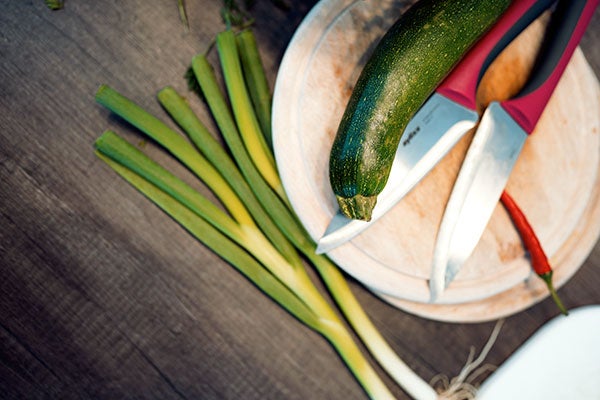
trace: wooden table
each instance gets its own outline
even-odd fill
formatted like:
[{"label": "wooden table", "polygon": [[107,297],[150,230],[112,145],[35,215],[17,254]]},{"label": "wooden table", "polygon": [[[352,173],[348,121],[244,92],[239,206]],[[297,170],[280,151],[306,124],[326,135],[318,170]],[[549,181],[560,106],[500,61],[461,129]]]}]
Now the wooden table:
[{"label": "wooden table", "polygon": [[[166,84],[185,92],[184,74],[193,54],[205,51],[223,25],[219,17],[220,1],[188,1],[189,33],[181,25],[175,0],[95,1],[67,1],[63,10],[51,12],[41,0],[4,2],[0,16],[0,255],[0,397],[36,399],[98,398],[103,399],[365,399],[365,394],[327,342],[284,312],[229,266],[118,177],[93,155],[92,142],[108,127],[136,140],[136,131],[95,103],[94,94],[99,85],[106,82],[156,114],[163,113],[153,95]],[[390,345],[419,375],[428,380],[440,372],[454,377],[460,370],[472,345],[481,350],[495,323],[451,324],[422,319],[391,307],[351,280],[352,289]],[[252,12],[270,82],[273,86],[279,63],[294,31],[316,0],[297,1],[285,12],[266,0],[256,2]],[[498,366],[544,323],[558,313],[550,299],[508,318],[487,360]],[[559,292],[569,308],[600,302],[600,245],[596,247],[578,273]],[[600,76],[600,12],[596,13],[581,45],[596,74]],[[147,144],[148,153],[172,166],[173,162],[157,148]],[[384,376],[399,398],[407,396]]]}]

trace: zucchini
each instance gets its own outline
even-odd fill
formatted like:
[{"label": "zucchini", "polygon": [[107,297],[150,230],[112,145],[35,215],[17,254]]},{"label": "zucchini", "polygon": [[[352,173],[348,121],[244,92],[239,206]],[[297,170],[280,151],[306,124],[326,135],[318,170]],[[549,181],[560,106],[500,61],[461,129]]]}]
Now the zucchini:
[{"label": "zucchini", "polygon": [[365,65],[355,85],[343,115],[330,153],[329,168],[330,182],[342,213],[352,219],[370,220],[377,196],[385,186],[395,154],[403,132],[411,118],[478,38],[487,31],[508,7],[510,0],[420,0],[406,11],[383,36]]}]

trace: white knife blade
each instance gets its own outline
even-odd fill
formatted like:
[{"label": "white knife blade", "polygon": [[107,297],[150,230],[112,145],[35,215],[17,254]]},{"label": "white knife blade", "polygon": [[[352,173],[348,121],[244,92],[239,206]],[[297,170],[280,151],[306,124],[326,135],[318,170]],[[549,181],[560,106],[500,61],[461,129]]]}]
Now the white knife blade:
[{"label": "white knife blade", "polygon": [[434,252],[430,284],[430,301],[434,302],[452,280],[477,244],[502,193],[525,140],[533,131],[589,23],[600,0],[559,0],[547,30],[546,37],[529,81],[517,96],[499,103],[495,102],[488,107],[465,158],[449,200],[439,229]]},{"label": "white knife blade", "polygon": [[462,136],[475,126],[479,117],[477,112],[453,101],[438,93],[434,93],[409,122],[398,147],[388,180],[395,184],[388,184],[378,196],[378,201],[369,222],[347,218],[339,211],[335,214],[319,242],[316,250],[318,254],[326,253],[355,237],[386,213],[416,185],[444,156],[457,142]]},{"label": "white knife blade", "polygon": [[486,69],[506,45],[552,4],[555,0],[520,0],[513,3],[491,29],[471,50],[415,115],[404,132],[385,188],[378,196],[377,203],[370,222],[349,219],[338,211],[331,221],[317,247],[317,253],[326,253],[354,238],[380,218],[396,204],[432,169],[466,132],[473,128],[478,120],[476,101],[476,91],[478,83]]},{"label": "white knife blade", "polygon": [[492,102],[486,110],[466,155],[446,208],[436,241],[430,284],[431,300],[435,300],[452,280],[464,262],[470,255],[477,244],[493,212],[528,135],[501,106],[498,102]]}]

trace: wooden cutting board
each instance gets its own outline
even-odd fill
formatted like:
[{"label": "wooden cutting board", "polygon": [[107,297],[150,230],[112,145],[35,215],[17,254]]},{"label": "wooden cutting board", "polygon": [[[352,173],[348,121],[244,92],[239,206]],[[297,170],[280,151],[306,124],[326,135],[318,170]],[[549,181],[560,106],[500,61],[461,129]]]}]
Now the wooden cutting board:
[{"label": "wooden cutting board", "polygon": [[[284,57],[276,84],[274,102],[274,126],[275,152],[285,188],[300,219],[315,240],[321,237],[337,208],[328,179],[329,152],[338,124],[355,81],[378,38],[407,6],[406,1],[363,1],[327,0],[319,3],[299,28]],[[429,307],[439,307],[427,303],[429,295],[427,282],[436,234],[448,197],[472,135],[468,134],[404,200],[369,229],[348,243],[328,254],[345,271],[397,306],[432,318],[448,320],[480,318],[455,312],[455,305],[482,301],[523,286],[531,275],[531,269],[519,237],[505,211],[499,204],[476,250],[439,302],[449,308],[427,314]],[[527,141],[509,182],[507,188],[530,219],[546,251],[555,263],[559,285],[565,282],[579,267],[598,238],[600,221],[594,211],[599,201],[595,192],[598,173],[600,140],[598,135],[600,108],[598,82],[578,49],[549,103],[534,133]],[[482,110],[490,100],[500,100],[514,94],[527,79],[547,19],[545,15],[534,23],[503,52],[486,73],[478,94]],[[533,303],[527,288],[523,288],[525,299],[502,310],[505,314]],[[560,255],[565,252],[579,255],[563,265]],[[587,239],[573,241],[574,236]]]}]

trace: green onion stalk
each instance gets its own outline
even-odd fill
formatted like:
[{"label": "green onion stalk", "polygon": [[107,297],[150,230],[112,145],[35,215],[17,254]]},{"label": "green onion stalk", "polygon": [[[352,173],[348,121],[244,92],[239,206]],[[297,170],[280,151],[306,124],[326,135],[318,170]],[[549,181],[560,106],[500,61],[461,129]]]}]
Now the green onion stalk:
[{"label": "green onion stalk", "polygon": [[[214,138],[184,98],[170,86],[158,91],[158,101],[186,135],[189,140],[109,86],[100,86],[95,99],[112,112],[123,118],[159,144],[208,186],[224,206],[223,210],[112,131],[106,131],[95,142],[96,154],[122,177],[183,226],[191,234],[238,270],[296,318],[325,337],[336,350],[369,396],[375,399],[393,398],[392,394],[359,349],[345,323],[310,279],[300,256],[304,255],[314,266],[346,319],[374,357],[398,384],[415,399],[436,399],[436,392],[406,365],[393,351],[370,320],[356,299],[341,272],[326,256],[315,254],[316,246],[291,210],[276,169],[269,139],[270,133],[264,134],[257,116],[265,112],[249,97],[266,99],[263,68],[256,68],[256,58],[240,55],[258,52],[244,46],[257,46],[254,40],[238,40],[230,30],[217,36],[217,45],[230,104],[218,85],[214,71],[204,55],[196,55],[192,61],[192,69],[229,152]],[[243,71],[250,68],[254,68],[252,79]]]},{"label": "green onion stalk", "polygon": [[216,41],[223,74],[235,119],[246,148],[259,171],[265,180],[282,199],[286,197],[275,163],[274,157],[261,130],[260,125],[252,104],[243,75],[241,62],[237,47],[235,35],[230,29],[218,34]]},{"label": "green onion stalk", "polygon": [[263,135],[269,146],[272,150],[272,137],[271,114],[272,98],[267,79],[255,36],[249,28],[236,35],[236,41],[243,68],[244,77],[247,83],[249,93],[252,100]]},{"label": "green onion stalk", "polygon": [[[316,254],[316,245],[299,222],[289,206],[289,202],[283,203],[267,186],[253,166],[249,156],[239,137],[236,126],[227,106],[226,100],[221,92],[213,69],[204,54],[199,54],[192,59],[192,68],[209,107],[232,154],[249,183],[274,220],[294,245],[312,262],[342,311],[365,345],[390,376],[416,399],[434,399],[436,395],[430,386],[404,363],[390,347],[370,320],[358,302],[337,266],[327,256]],[[243,43],[251,46],[254,42],[249,40]]]},{"label": "green onion stalk", "polygon": [[239,223],[181,180],[153,161],[142,152],[112,131],[107,131],[95,141],[96,153],[126,180],[176,220],[199,240],[233,265],[297,318],[326,337],[335,347],[368,393],[374,398],[393,398],[388,390],[365,359],[341,321],[310,280],[305,270],[289,263],[252,223]]}]

